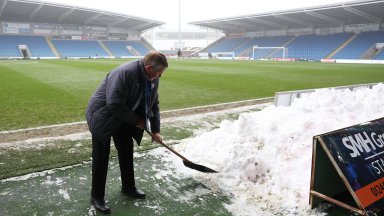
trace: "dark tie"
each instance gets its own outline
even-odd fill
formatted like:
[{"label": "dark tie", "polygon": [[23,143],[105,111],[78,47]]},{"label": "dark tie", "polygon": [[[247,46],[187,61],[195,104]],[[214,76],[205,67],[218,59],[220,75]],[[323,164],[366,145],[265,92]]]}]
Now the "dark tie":
[{"label": "dark tie", "polygon": [[152,84],[150,80],[148,80],[146,81],[145,90],[145,128],[150,131],[150,124],[149,120],[150,116],[150,104],[151,88],[151,84]]}]

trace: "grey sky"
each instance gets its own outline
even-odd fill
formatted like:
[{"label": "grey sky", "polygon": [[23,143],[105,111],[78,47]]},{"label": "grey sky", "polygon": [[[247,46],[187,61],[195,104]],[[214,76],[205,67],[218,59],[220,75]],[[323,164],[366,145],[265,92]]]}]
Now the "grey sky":
[{"label": "grey sky", "polygon": [[[187,24],[188,22],[227,17],[251,14],[306,7],[344,2],[348,2],[351,0],[265,0],[261,1],[257,0],[240,0],[236,1],[218,0],[180,0],[181,4],[181,16],[182,30],[193,29],[194,27]],[[162,21],[166,23],[162,28],[173,30],[177,30],[179,25],[178,23],[179,17],[179,0],[166,0],[162,1],[156,0],[97,0],[44,0],[46,1],[97,9],[104,10],[156,20]]]}]

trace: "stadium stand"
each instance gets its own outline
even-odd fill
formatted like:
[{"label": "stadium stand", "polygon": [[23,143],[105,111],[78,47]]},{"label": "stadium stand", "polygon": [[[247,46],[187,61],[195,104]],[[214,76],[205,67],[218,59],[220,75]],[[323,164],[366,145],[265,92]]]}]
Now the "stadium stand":
[{"label": "stadium stand", "polygon": [[15,57],[23,57],[18,45],[26,45],[30,51],[31,57],[55,57],[52,51],[47,44],[46,39],[42,36],[31,36],[11,35],[0,35],[0,57],[6,58]]},{"label": "stadium stand", "polygon": [[147,47],[146,47],[139,41],[103,41],[103,44],[112,52],[114,56],[118,57],[129,56],[142,56],[146,54],[149,51]]},{"label": "stadium stand", "polygon": [[241,37],[243,38],[227,38],[217,43],[215,43],[206,49],[208,53],[209,52],[213,52],[211,53],[218,52],[231,52],[244,43],[245,43],[251,38],[247,38]]},{"label": "stadium stand", "polygon": [[[289,58],[319,60],[325,57],[337,48],[353,35],[352,33],[337,33],[339,34],[323,35],[307,35],[299,36],[287,45],[289,52]],[[279,47],[284,45],[288,42],[293,39],[293,36],[276,36],[274,37],[266,37],[244,38],[228,38],[218,43],[214,44],[214,47],[208,47],[207,50],[214,52],[235,52],[235,56],[246,56],[253,57],[253,46],[266,47]],[[255,54],[255,59],[273,57],[271,58],[281,57],[281,53],[269,49],[264,50],[258,50]]]},{"label": "stadium stand", "polygon": [[55,46],[57,50],[60,54],[62,58],[71,57],[108,57],[108,53],[104,50],[98,42],[99,41],[89,40],[90,41],[82,40],[52,40],[53,45]]},{"label": "stadium stand", "polygon": [[[290,58],[314,60],[318,61],[326,57],[334,51],[354,35],[351,33],[335,33],[337,34],[321,35],[301,35],[293,39],[293,36],[258,37],[252,38],[243,37],[241,38],[227,38],[204,49],[211,52],[235,52],[236,56],[241,57],[248,56],[253,57],[253,46],[266,47],[275,47],[282,46],[290,40],[294,39],[285,46],[289,49],[288,56]],[[365,32],[361,33],[345,47],[335,54],[332,58],[337,59],[358,59],[371,47],[378,43],[384,43],[384,32],[380,31],[375,31],[373,32]],[[258,50],[255,54],[255,59],[264,58],[274,58],[281,57],[281,53],[270,50]],[[375,59],[383,59],[384,55],[383,52],[375,57]]]},{"label": "stadium stand", "polygon": [[292,58],[301,59],[320,60],[324,58],[329,54],[340,46],[349,38],[354,34],[350,33],[337,33],[339,34],[323,35],[307,35],[299,36],[293,41],[288,45],[289,53],[289,57]]},{"label": "stadium stand", "polygon": [[[291,36],[277,36],[275,37],[257,37],[250,40],[242,46],[237,48],[235,51],[236,55],[241,56],[246,56],[253,57],[253,48],[254,46],[265,47],[277,47],[281,46],[286,43],[286,42],[292,38]],[[274,50],[261,50],[256,53],[255,59],[256,58],[264,58]]]},{"label": "stadium stand", "polygon": [[[375,31],[371,32],[363,32],[357,35],[358,36],[345,47],[333,56],[334,59],[360,59],[365,52],[376,43],[384,43],[384,32],[382,31]],[[381,58],[381,54],[377,57]]]},{"label": "stadium stand", "polygon": [[377,56],[376,57],[375,59],[380,60],[384,60],[384,51],[382,52]]}]

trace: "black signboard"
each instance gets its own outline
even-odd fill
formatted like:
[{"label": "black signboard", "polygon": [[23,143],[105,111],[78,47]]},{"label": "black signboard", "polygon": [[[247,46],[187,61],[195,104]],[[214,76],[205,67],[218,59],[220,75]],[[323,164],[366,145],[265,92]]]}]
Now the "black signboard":
[{"label": "black signboard", "polygon": [[[371,214],[384,215],[384,118],[380,118],[372,121],[331,132],[314,137],[312,161],[312,166],[310,200],[311,207],[315,207],[323,199],[362,215]],[[347,194],[343,196],[350,196],[354,202],[352,203],[346,203],[334,198],[341,194]]]}]

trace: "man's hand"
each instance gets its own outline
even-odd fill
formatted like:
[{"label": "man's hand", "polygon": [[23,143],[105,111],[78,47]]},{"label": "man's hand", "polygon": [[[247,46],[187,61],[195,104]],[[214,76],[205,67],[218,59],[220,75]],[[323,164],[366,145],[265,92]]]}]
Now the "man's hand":
[{"label": "man's hand", "polygon": [[139,120],[136,126],[137,127],[141,129],[144,129],[145,124],[145,120],[143,118],[139,118]]},{"label": "man's hand", "polygon": [[162,137],[160,133],[153,133],[152,136],[152,142],[154,142],[161,143],[162,141]]}]

